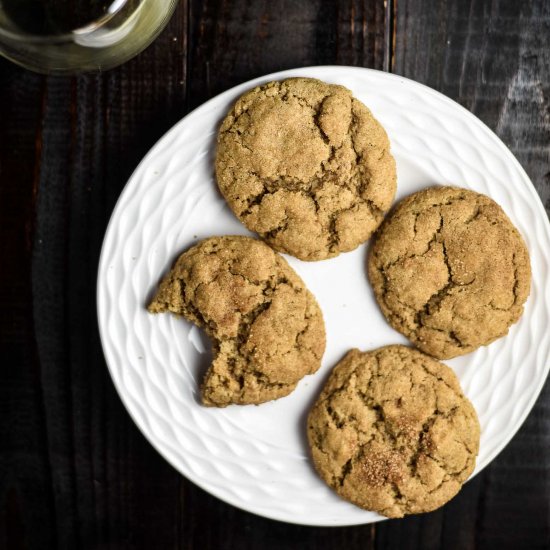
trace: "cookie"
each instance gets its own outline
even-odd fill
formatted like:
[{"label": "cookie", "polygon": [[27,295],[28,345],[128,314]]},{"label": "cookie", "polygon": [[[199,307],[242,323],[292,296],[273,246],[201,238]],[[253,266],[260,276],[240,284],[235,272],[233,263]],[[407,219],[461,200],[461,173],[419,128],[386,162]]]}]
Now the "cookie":
[{"label": "cookie", "polygon": [[368,273],[377,300],[383,313],[391,325],[406,336],[421,350],[437,358],[449,358],[468,353],[507,334],[509,327],[519,319],[529,293],[531,276],[528,252],[520,235],[501,208],[489,197],[469,190],[451,187],[433,187],[413,194],[401,202],[380,228],[368,260]]},{"label": "cookie", "polygon": [[323,317],[315,298],[285,260],[265,244],[257,240],[240,236],[207,238],[183,253],[161,283],[158,291],[148,308],[151,313],[168,312],[180,315],[204,329],[212,341],[214,358],[201,387],[203,405],[222,407],[231,404],[258,404],[285,396],[293,390],[301,378],[318,370],[325,347],[325,331]]},{"label": "cookie", "polygon": [[221,125],[218,137],[216,164],[216,175],[219,188],[232,210],[247,228],[255,232],[275,249],[307,261],[329,258],[353,249],[367,240],[381,222],[393,199],[396,187],[396,170],[386,132],[368,109],[344,87],[306,78],[294,78],[280,82],[271,82],[247,92],[238,100]]},{"label": "cookie", "polygon": [[431,511],[441,506],[455,496],[474,469],[479,446],[480,429],[475,410],[461,390],[458,380],[451,369],[419,351],[402,346],[394,345],[363,353],[352,349],[335,368],[308,417],[308,438],[315,467],[323,480],[345,499],[365,509],[377,512],[389,518]]}]

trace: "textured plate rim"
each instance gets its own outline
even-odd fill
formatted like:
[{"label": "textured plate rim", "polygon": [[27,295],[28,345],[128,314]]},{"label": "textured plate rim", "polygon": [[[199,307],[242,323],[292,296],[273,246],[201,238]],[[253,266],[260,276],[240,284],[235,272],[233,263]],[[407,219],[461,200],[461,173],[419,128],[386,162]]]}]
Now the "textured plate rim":
[{"label": "textured plate rim", "polygon": [[[140,161],[128,179],[118,198],[106,228],[98,264],[96,294],[97,311],[100,340],[110,377],[125,408],[134,423],[149,443],[175,470],[201,489],[228,504],[245,511],[266,518],[298,525],[328,527],[363,525],[376,522],[357,522],[329,524],[299,521],[280,516],[277,512],[266,515],[226,495],[220,495],[216,487],[210,487],[196,479],[192,479],[182,472],[175,460],[155,441],[146,424],[139,421],[132,404],[121,387],[117,383],[111,363],[115,361],[111,355],[106,344],[107,329],[101,324],[101,308],[102,274],[106,272],[105,245],[119,211],[123,209],[125,196],[129,191],[130,183],[145,164],[153,157],[163,141],[179,130],[180,126],[203,111],[207,111],[212,103],[220,101],[235,94],[236,89],[244,90],[271,80],[299,76],[301,71],[333,71],[337,73],[374,73],[381,78],[419,89],[425,94],[429,94],[442,101],[473,123],[499,147],[503,156],[514,164],[520,175],[525,180],[531,199],[531,203],[545,221],[543,225],[546,236],[550,241],[550,223],[541,199],[527,173],[511,151],[505,144],[485,123],[463,106],[442,93],[424,84],[396,74],[363,67],[340,65],[319,65],[294,68],[263,75],[236,85],[202,103],[179,120],[157,140]],[[479,473],[494,460],[510,442],[526,420],[541,392],[550,371],[550,363],[547,358],[539,383],[534,387],[533,394],[506,437],[488,456],[482,464],[478,464],[474,476]],[[381,516],[376,521],[382,521],[387,519]]]}]

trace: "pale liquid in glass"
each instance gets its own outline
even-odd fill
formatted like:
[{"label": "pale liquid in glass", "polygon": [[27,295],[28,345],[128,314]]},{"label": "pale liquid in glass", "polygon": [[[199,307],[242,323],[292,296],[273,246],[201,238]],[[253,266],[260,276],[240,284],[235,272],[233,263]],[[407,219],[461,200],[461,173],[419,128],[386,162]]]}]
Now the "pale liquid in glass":
[{"label": "pale liquid in glass", "polygon": [[42,72],[75,72],[110,68],[123,62],[140,52],[155,38],[165,25],[178,0],[0,0],[0,53],[25,67]]}]

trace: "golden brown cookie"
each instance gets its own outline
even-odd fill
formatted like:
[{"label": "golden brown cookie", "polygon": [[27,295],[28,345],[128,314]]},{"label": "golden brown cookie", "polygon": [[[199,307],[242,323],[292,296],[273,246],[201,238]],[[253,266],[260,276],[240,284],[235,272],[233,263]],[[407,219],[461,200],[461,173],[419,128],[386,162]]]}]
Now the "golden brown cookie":
[{"label": "golden brown cookie", "polygon": [[345,88],[308,78],[294,78],[280,82],[272,82],[249,91],[238,100],[223,122],[219,131],[216,164],[216,175],[219,188],[237,217],[251,230],[256,232],[276,250],[288,253],[303,260],[321,260],[352,250],[367,240],[381,222],[393,199],[396,187],[396,172],[388,138],[384,130],[368,109]]},{"label": "golden brown cookie", "polygon": [[325,331],[323,317],[315,298],[285,260],[265,244],[257,240],[240,236],[207,238],[183,253],[161,283],[158,291],[148,308],[151,313],[168,311],[182,316],[204,329],[212,341],[214,358],[201,387],[202,400],[205,405],[223,407],[230,404],[257,404],[285,396],[293,390],[301,378],[318,370],[325,347]]},{"label": "golden brown cookie", "polygon": [[461,390],[458,380],[451,369],[417,350],[397,345],[362,353],[352,349],[335,368],[308,417],[308,437],[315,467],[320,475],[340,496],[365,509],[375,511],[388,517],[397,517],[434,510],[453,498],[474,469],[479,446],[480,429],[475,410]]},{"label": "golden brown cookie", "polygon": [[509,327],[520,318],[530,287],[530,266],[528,252],[520,235],[501,208],[489,197],[469,190],[452,187],[433,187],[414,194],[403,200],[384,222],[377,235],[368,262],[368,273],[377,301],[390,324],[407,337],[421,350],[438,358],[450,358],[470,352],[507,334]]}]

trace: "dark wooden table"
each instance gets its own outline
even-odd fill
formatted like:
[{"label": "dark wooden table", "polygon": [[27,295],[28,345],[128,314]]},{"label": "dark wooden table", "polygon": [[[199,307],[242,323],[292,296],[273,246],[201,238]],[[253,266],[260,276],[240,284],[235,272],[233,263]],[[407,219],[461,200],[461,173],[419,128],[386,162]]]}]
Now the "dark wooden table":
[{"label": "dark wooden table", "polygon": [[550,207],[550,2],[545,0],[217,0],[183,0],[166,30],[149,49],[127,64],[110,72],[74,77],[37,76],[0,59],[0,322],[1,336],[0,427],[0,548],[289,549],[393,549],[550,548],[550,384],[546,385],[527,421],[506,449],[447,506],[431,514],[352,528],[310,528],[274,522],[236,509],[199,490],[170,467],[145,440],[123,408],[109,377],[99,342],[94,299],[98,258],[107,220],[128,177],[153,143],[187,112],[219,92],[251,78],[277,70],[317,64],[359,65],[394,72],[427,84],[454,99],[481,118],[510,147],[529,174],[548,211]]}]

